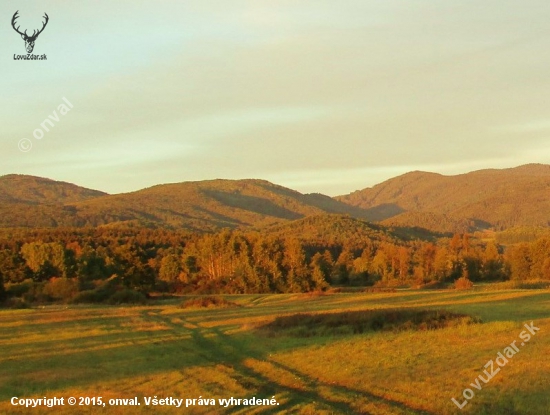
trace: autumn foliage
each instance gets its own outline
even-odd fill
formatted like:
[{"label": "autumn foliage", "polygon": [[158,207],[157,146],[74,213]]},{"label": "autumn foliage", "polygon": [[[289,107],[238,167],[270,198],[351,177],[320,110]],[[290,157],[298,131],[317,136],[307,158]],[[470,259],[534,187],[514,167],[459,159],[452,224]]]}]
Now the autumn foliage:
[{"label": "autumn foliage", "polygon": [[511,278],[522,281],[533,279],[550,280],[550,239],[545,237],[529,242],[505,246],[467,234],[426,238],[416,237],[340,215],[329,215],[298,220],[287,225],[256,231],[225,230],[209,234],[170,230],[123,227],[110,227],[79,229],[9,230],[0,232],[0,274],[3,278],[4,297],[18,297],[30,303],[56,301],[97,302],[142,302],[152,292],[203,294],[279,293],[322,292],[334,286],[413,287],[455,283],[456,288],[467,288],[474,282],[504,281]]}]

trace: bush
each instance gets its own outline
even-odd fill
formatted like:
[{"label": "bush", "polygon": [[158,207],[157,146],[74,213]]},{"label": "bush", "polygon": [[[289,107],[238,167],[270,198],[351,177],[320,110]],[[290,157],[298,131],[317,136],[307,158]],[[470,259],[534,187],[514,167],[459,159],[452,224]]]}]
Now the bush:
[{"label": "bush", "polygon": [[1,274],[0,275],[0,302],[4,300],[7,297],[5,289],[2,278],[3,278]]},{"label": "bush", "polygon": [[27,303],[46,303],[51,301],[52,297],[44,290],[45,284],[40,282],[35,282],[29,279],[27,279],[19,283],[12,283],[6,284],[6,296],[9,298],[20,298]]},{"label": "bush", "polygon": [[8,297],[21,297],[29,291],[34,284],[33,280],[27,279],[23,281],[18,283],[10,283],[6,284],[6,293]]},{"label": "bush", "polygon": [[76,295],[78,291],[78,283],[76,279],[62,278],[54,277],[49,280],[44,286],[43,293],[48,296],[55,300],[59,300],[68,301]]},{"label": "bush", "polygon": [[29,289],[22,297],[24,301],[35,304],[38,303],[48,303],[52,301],[52,299],[49,295],[44,292],[44,283],[40,282],[32,282]]},{"label": "bush", "polygon": [[10,298],[4,302],[3,305],[5,308],[14,309],[23,309],[30,308],[30,306],[27,302],[20,298]]},{"label": "bush", "polygon": [[473,283],[467,278],[465,277],[461,277],[455,281],[455,289],[461,290],[465,290],[470,289],[473,287]]}]

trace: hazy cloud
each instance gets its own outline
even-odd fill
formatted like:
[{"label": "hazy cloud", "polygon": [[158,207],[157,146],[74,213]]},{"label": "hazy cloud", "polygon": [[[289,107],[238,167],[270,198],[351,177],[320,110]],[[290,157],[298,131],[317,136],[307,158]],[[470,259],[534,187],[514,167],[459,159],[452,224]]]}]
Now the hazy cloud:
[{"label": "hazy cloud", "polygon": [[[0,27],[4,39],[0,107],[4,126],[0,135],[0,174],[25,173],[65,180],[111,192],[132,190],[158,183],[215,178],[265,178],[303,191],[342,194],[411,170],[430,170],[449,174],[487,167],[508,167],[530,162],[550,163],[550,153],[546,149],[549,113],[546,103],[550,83],[549,26],[550,9],[543,1],[384,1],[285,1],[239,0],[221,1],[109,2],[102,0],[77,6],[66,3],[29,1],[19,9],[27,24],[39,24],[44,10],[51,16],[49,26],[38,39],[35,53],[48,53],[47,62],[13,61],[13,54],[22,54],[23,42],[7,23]],[[31,137],[33,132],[64,98],[68,97],[75,106],[40,142]],[[33,151],[21,154],[16,145],[22,137],[33,140]],[[0,11],[6,23],[14,13],[13,6],[1,4]]]}]

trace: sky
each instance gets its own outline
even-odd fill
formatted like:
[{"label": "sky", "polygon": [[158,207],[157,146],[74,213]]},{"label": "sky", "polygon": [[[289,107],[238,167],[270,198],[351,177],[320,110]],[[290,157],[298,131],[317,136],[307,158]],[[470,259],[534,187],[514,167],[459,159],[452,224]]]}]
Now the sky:
[{"label": "sky", "polygon": [[[338,195],[371,186],[408,171],[419,170],[455,174],[486,168],[507,168],[529,163],[550,163],[550,3],[540,0],[405,0],[238,0],[88,1],[33,0],[22,2],[9,1],[0,3],[0,63],[0,175],[16,173],[46,177],[112,193],[129,192],[157,184],[222,178],[229,179],[260,178],[304,192]],[[18,9],[20,29],[40,29],[46,11],[50,22],[36,40],[33,54],[47,56],[47,60],[26,61],[15,58],[26,54],[24,41],[11,27],[11,18]]]}]

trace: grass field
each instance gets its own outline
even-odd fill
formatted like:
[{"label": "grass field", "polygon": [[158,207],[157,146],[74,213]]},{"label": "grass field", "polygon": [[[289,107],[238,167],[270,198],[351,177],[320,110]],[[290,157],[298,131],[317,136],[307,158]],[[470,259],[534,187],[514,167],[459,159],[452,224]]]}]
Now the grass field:
[{"label": "grass field", "polygon": [[[56,306],[26,310],[5,310],[0,312],[0,414],[77,414],[85,413],[127,414],[186,413],[190,414],[245,413],[354,414],[544,414],[550,412],[550,292],[540,290],[504,291],[437,292],[407,291],[392,293],[340,293],[320,296],[302,295],[271,295],[225,296],[228,301],[237,303],[239,307],[213,308],[179,308],[181,300],[140,307]],[[424,330],[420,327],[357,333],[350,331],[267,331],[259,327],[282,317],[302,313],[336,313],[377,309],[435,309],[481,317],[482,324],[459,323],[435,330]],[[10,405],[11,398],[56,397],[100,397],[104,400],[137,397],[142,406],[68,406],[27,408]],[[145,405],[143,397],[160,398],[223,398],[275,398],[279,406],[194,406],[181,408]],[[531,321],[540,329],[498,373],[478,391],[469,385],[483,372],[485,364],[516,339]],[[461,394],[465,388],[473,389],[475,395],[461,411],[450,400],[465,401]]]}]

